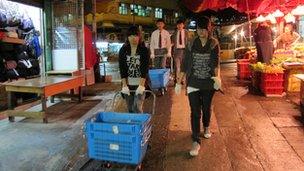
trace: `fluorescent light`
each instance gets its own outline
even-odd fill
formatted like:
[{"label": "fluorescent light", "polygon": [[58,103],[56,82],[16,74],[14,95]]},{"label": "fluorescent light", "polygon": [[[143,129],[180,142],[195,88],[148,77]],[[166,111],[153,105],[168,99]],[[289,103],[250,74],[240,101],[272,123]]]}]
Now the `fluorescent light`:
[{"label": "fluorescent light", "polygon": [[290,23],[291,22],[295,23],[295,17],[290,13],[288,13],[284,18],[286,22],[286,23]]},{"label": "fluorescent light", "polygon": [[274,17],[283,17],[284,15],[283,11],[282,13],[278,8],[273,14]]},{"label": "fluorescent light", "polygon": [[237,40],[237,36],[238,37],[236,33],[233,37],[233,39]]},{"label": "fluorescent light", "polygon": [[245,34],[246,33],[242,30],[241,29],[240,35],[243,37]]},{"label": "fluorescent light", "polygon": [[298,6],[290,12],[292,13],[290,14],[295,15],[304,15],[304,6],[302,5],[300,5]]},{"label": "fluorescent light", "polygon": [[257,20],[255,21],[262,22],[266,21],[266,18],[263,16],[261,15],[255,19]]},{"label": "fluorescent light", "polygon": [[270,14],[266,16],[265,19],[270,21],[272,24],[276,24],[277,22],[275,17],[271,14]]}]

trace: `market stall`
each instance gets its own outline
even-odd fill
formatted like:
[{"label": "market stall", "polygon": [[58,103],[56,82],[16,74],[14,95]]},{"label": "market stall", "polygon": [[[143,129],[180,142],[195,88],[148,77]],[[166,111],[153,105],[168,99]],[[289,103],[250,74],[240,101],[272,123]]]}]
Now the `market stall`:
[{"label": "market stall", "polygon": [[[5,0],[1,0],[0,3],[0,74],[0,108],[4,110],[7,103],[6,94],[3,83],[12,82],[19,80],[29,79],[41,76],[40,75],[41,71],[43,71],[43,52],[41,35],[43,34],[42,26],[42,16],[41,18],[42,10],[39,8]],[[19,100],[23,101],[34,98],[36,94],[29,94],[17,93],[16,96]]]}]

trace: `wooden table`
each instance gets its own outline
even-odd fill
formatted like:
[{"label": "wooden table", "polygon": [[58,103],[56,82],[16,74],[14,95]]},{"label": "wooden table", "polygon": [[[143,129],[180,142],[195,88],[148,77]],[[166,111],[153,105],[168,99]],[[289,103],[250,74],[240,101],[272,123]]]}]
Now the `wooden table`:
[{"label": "wooden table", "polygon": [[[83,76],[68,77],[56,76],[52,76],[50,77],[41,77],[32,79],[24,80],[17,81],[9,83],[5,83],[5,88],[8,93],[8,108],[9,108],[8,112],[9,120],[13,122],[15,116],[22,116],[30,118],[39,118],[43,119],[43,123],[48,123],[46,110],[47,108],[46,102],[48,97],[51,97],[60,93],[65,92],[71,90],[71,93],[74,94],[74,88],[78,88],[79,91],[78,96],[79,103],[82,99],[82,91],[81,89],[83,81]],[[34,112],[18,111],[14,110],[13,94],[14,92],[33,93],[38,93],[41,97],[42,111],[38,112]]]}]

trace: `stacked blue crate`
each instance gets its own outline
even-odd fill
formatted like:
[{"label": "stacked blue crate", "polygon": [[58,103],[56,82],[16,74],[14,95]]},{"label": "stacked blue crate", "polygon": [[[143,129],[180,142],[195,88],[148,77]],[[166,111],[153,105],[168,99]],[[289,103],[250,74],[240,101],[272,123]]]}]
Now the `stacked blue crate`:
[{"label": "stacked blue crate", "polygon": [[151,116],[148,114],[135,114],[125,113],[105,112],[101,112],[96,115],[93,119],[90,119],[85,122],[85,128],[87,140],[88,149],[88,153],[89,157],[93,159],[111,162],[115,162],[125,164],[132,164],[136,165],[141,163],[145,155],[147,149],[148,143],[149,138],[151,134]]},{"label": "stacked blue crate", "polygon": [[152,69],[150,70],[149,71],[149,75],[151,86],[150,84],[151,88],[151,89],[155,89],[164,88],[166,87],[169,81],[170,77],[170,69]]}]

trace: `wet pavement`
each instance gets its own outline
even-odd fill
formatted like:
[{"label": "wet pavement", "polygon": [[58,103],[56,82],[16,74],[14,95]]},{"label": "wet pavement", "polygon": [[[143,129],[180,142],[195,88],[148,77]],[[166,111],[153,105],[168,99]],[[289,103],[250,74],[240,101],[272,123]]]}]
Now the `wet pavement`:
[{"label": "wet pavement", "polygon": [[204,139],[202,142],[202,148],[199,156],[194,158],[189,158],[188,151],[191,146],[190,132],[189,109],[184,107],[188,102],[186,96],[173,96],[173,103],[171,113],[171,120],[169,130],[169,136],[167,148],[166,163],[166,170],[251,170],[304,170],[304,129],[299,107],[286,98],[268,98],[261,96],[253,95],[249,91],[248,86],[251,82],[239,81],[235,78],[236,74],[236,69],[235,64],[222,65],[222,75],[225,91],[225,95],[218,93],[215,96],[213,103],[214,104],[211,125],[212,135],[211,139]]},{"label": "wet pavement", "polygon": [[[190,117],[188,101],[184,93],[178,96],[174,94],[173,87],[170,87],[166,95],[158,97],[156,113],[153,119],[153,135],[150,142],[150,147],[142,164],[143,170],[152,171],[171,171],[234,170],[240,171],[247,170],[304,170],[304,129],[298,102],[298,94],[281,98],[267,98],[249,91],[249,81],[240,81],[236,79],[236,64],[226,64],[221,67],[225,94],[216,93],[214,100],[211,124],[212,138],[202,140],[202,147],[199,156],[193,158],[189,156],[188,152],[191,146]],[[98,111],[105,110],[107,105],[107,99],[111,99],[114,90],[118,90],[120,85],[104,84],[99,84],[85,90],[85,95],[90,95],[82,105],[66,102],[60,103],[50,108],[53,112],[51,123],[46,125],[34,120],[24,120],[14,123],[9,123],[5,120],[0,121],[0,170],[8,171],[21,170],[123,170],[121,169],[101,169],[101,162],[89,160],[86,154],[86,143],[82,136],[81,127],[84,120],[93,115]],[[146,100],[146,111],[150,111],[151,100]]]}]

